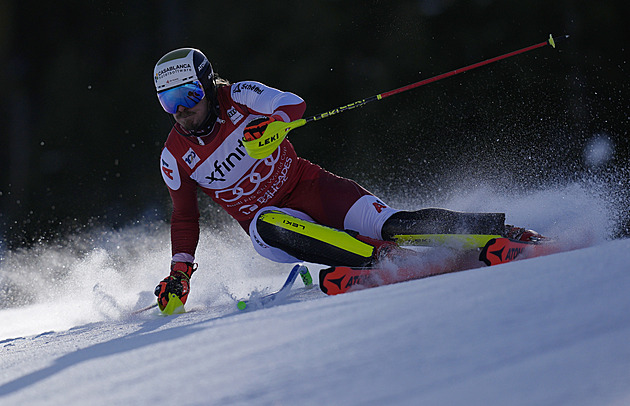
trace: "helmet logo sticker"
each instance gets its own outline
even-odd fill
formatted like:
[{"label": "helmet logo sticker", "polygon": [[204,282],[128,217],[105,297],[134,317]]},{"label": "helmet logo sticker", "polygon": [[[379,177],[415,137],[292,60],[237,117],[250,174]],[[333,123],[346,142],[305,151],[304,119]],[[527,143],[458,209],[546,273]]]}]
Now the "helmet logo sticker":
[{"label": "helmet logo sticker", "polygon": [[167,67],[155,73],[155,80],[156,82],[163,79],[167,76],[174,75],[187,72],[192,72],[192,66],[188,63],[179,64]]},{"label": "helmet logo sticker", "polygon": [[202,63],[198,66],[197,71],[200,72],[202,71],[205,66],[208,62],[207,58],[206,60],[205,58]]}]

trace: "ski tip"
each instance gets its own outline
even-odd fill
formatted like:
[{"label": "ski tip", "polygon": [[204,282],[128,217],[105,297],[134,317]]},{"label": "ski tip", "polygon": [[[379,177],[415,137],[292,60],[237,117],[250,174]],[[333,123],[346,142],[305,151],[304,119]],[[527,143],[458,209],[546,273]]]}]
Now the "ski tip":
[{"label": "ski tip", "polygon": [[247,306],[247,305],[246,301],[242,300],[240,300],[239,302],[238,300],[237,306],[238,310],[245,310]]},{"label": "ski tip", "polygon": [[549,36],[548,43],[554,48],[556,48],[555,42],[553,37],[551,33]]}]

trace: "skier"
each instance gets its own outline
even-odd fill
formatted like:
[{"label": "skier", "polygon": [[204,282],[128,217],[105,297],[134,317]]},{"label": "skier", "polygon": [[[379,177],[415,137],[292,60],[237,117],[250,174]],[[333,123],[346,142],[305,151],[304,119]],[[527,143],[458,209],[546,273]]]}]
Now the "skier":
[{"label": "skier", "polygon": [[505,213],[465,213],[436,208],[428,208],[415,211],[403,211],[392,208],[352,180],[339,177],[298,156],[287,138],[265,159],[255,159],[247,154],[243,142],[259,139],[273,121],[290,122],[301,118],[306,108],[304,100],[292,93],[281,91],[254,81],[245,81],[232,84],[215,73],[209,61],[201,51],[191,48],[181,48],[168,53],[157,62],[154,71],[154,80],[159,102],[174,122],[161,154],[161,171],[172,200],[171,234],[172,254],[170,275],[160,282],[154,291],[161,309],[168,304],[169,293],[176,294],[185,304],[190,287],[190,279],[196,268],[194,262],[199,236],[199,213],[197,195],[199,189],[229,213],[249,235],[257,252],[268,259],[278,262],[296,262],[305,261],[331,265],[363,266],[371,264],[399,249],[393,241],[393,236],[401,234],[486,234],[503,236],[524,241],[535,241],[544,237],[531,230],[505,225]]}]

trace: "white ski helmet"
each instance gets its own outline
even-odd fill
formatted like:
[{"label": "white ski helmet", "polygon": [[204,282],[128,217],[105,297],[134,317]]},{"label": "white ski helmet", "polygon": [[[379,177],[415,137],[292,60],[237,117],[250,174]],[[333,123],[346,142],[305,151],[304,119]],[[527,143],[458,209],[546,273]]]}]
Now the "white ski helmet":
[{"label": "white ski helmet", "polygon": [[[191,84],[197,82],[202,86],[200,98],[195,102],[197,102],[206,95],[214,95],[215,88],[214,79],[214,73],[211,64],[203,53],[197,49],[191,48],[182,48],[172,51],[163,56],[156,64],[154,70],[154,82],[158,96],[162,105],[166,111],[173,115],[172,106],[167,107],[160,96],[164,95],[165,91],[187,84]],[[192,106],[183,104],[187,107]],[[178,106],[174,106],[175,110]]]}]

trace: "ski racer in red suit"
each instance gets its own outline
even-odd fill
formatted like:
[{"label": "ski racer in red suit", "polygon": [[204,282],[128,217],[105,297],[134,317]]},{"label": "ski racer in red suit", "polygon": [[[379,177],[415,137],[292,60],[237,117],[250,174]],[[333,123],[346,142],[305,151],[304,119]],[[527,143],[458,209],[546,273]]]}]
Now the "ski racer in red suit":
[{"label": "ski racer in red suit", "polygon": [[[172,249],[171,272],[155,289],[160,309],[166,306],[170,293],[174,293],[185,303],[190,288],[189,281],[196,268],[194,262],[199,236],[199,212],[197,194],[199,190],[207,195],[231,215],[249,235],[257,252],[271,260],[279,262],[314,262],[329,265],[363,266],[373,263],[387,251],[398,249],[391,237],[400,234],[484,234],[507,235],[524,240],[538,238],[538,234],[533,231],[504,225],[504,213],[466,213],[434,208],[403,212],[392,208],[353,181],[339,177],[298,156],[287,138],[265,159],[254,159],[246,153],[242,140],[256,140],[263,134],[267,126],[275,121],[290,122],[301,118],[306,108],[304,100],[292,93],[281,91],[254,81],[245,81],[232,84],[215,74],[208,59],[198,49],[182,48],[168,53],[158,61],[153,72],[158,98],[163,108],[175,121],[161,155],[161,172],[172,199],[171,235]],[[278,217],[286,224],[295,218],[317,224],[314,231],[304,232],[280,225]]]}]

